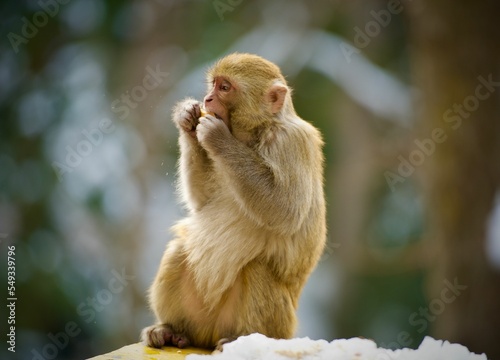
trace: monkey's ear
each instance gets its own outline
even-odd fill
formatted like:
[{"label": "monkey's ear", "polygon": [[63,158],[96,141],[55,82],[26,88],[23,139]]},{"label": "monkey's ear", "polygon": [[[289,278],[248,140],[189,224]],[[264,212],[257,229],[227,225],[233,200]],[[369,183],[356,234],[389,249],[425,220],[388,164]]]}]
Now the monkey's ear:
[{"label": "monkey's ear", "polygon": [[271,112],[274,114],[278,113],[282,109],[288,89],[286,86],[281,83],[277,82],[271,86],[267,94],[267,99],[271,107]]}]

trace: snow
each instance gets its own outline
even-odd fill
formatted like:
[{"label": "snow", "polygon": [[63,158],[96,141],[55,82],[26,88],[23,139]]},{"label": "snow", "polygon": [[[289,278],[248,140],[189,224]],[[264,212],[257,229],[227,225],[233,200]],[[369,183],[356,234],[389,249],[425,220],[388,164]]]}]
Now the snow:
[{"label": "snow", "polygon": [[188,355],[186,360],[312,360],[418,360],[422,359],[429,360],[488,360],[485,354],[478,355],[469,352],[467,348],[459,344],[452,344],[447,341],[436,340],[431,337],[425,337],[417,350],[407,348],[396,350],[378,348],[372,340],[358,338],[344,339],[339,339],[328,342],[324,340],[312,340],[306,337],[287,340],[272,339],[258,333],[247,336],[243,336],[232,342],[224,345],[222,353],[210,355]]}]

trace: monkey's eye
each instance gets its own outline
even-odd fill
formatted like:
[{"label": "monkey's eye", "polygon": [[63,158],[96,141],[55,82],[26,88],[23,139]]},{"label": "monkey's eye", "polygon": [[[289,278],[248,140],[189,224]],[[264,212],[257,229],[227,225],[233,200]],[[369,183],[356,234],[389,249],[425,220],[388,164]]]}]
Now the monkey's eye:
[{"label": "monkey's eye", "polygon": [[230,90],[231,88],[231,84],[229,82],[225,81],[221,83],[219,87],[220,90],[226,92]]}]

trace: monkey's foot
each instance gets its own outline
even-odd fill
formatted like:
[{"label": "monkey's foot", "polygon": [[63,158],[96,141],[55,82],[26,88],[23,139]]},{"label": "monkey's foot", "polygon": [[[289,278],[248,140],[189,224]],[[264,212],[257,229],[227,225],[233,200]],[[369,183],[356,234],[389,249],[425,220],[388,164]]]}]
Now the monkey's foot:
[{"label": "monkey's foot", "polygon": [[223,345],[231,342],[237,339],[235,338],[237,337],[232,337],[230,338],[223,338],[218,341],[216,345],[215,351],[218,352],[222,352],[223,350]]},{"label": "monkey's foot", "polygon": [[170,325],[164,324],[157,324],[144,328],[141,333],[141,339],[147,346],[156,348],[160,348],[163,346],[171,345],[176,346],[180,348],[184,348],[189,346],[190,342],[187,336],[181,333],[174,332]]}]

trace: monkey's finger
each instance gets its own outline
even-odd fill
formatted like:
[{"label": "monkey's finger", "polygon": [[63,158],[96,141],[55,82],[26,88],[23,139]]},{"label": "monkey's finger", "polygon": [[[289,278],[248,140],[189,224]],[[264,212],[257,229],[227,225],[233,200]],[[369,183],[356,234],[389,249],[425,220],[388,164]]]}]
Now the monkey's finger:
[{"label": "monkey's finger", "polygon": [[215,116],[215,114],[209,113],[202,111],[202,117],[201,116],[200,120],[203,118],[208,120],[208,121],[212,123],[217,123],[215,122],[220,121],[224,122],[222,120]]},{"label": "monkey's finger", "polygon": [[201,112],[200,108],[200,104],[198,103],[194,103],[196,104],[193,104],[189,112],[192,117],[192,118],[197,119],[200,117],[200,112]]},{"label": "monkey's finger", "polygon": [[187,113],[188,113],[190,118],[192,119],[196,119],[198,118],[197,113],[195,106],[194,106],[188,110],[187,109]]},{"label": "monkey's finger", "polygon": [[225,134],[230,134],[230,130],[226,124],[223,120],[211,115],[207,115],[200,118],[200,126],[196,128],[198,132],[201,132],[197,129],[200,129],[202,134],[201,135],[202,139],[204,136],[204,134],[211,133],[218,133],[221,137]]},{"label": "monkey's finger", "polygon": [[195,114],[194,114],[196,119],[198,119],[201,115],[202,117],[202,112],[200,104],[195,104],[194,108],[195,112]]},{"label": "monkey's finger", "polygon": [[212,116],[208,115],[207,115],[199,118],[199,124],[200,124],[205,127],[209,127],[213,125],[216,118]]},{"label": "monkey's finger", "polygon": [[191,133],[196,131],[196,129],[197,123],[196,123],[192,120],[188,118],[186,118],[184,119],[178,123],[179,128],[184,131],[188,133]]}]

